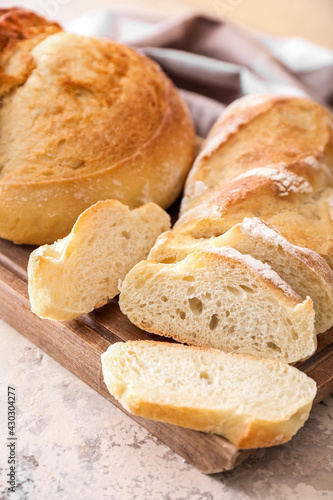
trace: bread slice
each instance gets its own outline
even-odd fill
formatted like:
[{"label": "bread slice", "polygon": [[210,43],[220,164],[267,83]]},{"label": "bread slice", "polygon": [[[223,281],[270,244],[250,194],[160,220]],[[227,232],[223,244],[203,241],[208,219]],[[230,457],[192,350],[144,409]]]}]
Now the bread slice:
[{"label": "bread slice", "polygon": [[229,352],[236,352],[261,356],[293,363],[311,356],[316,348],[316,336],[314,324],[315,315],[312,300],[308,297],[305,301],[266,264],[229,247],[225,247],[192,253],[183,260],[174,264],[164,264],[151,260],[140,262],[129,273],[122,284],[119,304],[122,311],[134,324],[147,331],[173,338],[183,343],[220,349]]},{"label": "bread slice", "polygon": [[278,445],[288,441],[304,423],[308,417],[316,391],[316,385],[314,381],[298,370],[281,362],[234,354],[227,354],[220,351],[160,342],[138,341],[112,344],[102,356],[102,362],[104,379],[110,393],[116,397],[127,410],[137,415],[206,432],[221,434],[241,449]]},{"label": "bread slice", "polygon": [[274,271],[278,273],[281,278],[290,285],[297,294],[304,299],[309,295],[313,301],[315,312],[315,325],[317,333],[324,332],[333,326],[333,272],[327,263],[319,254],[306,248],[298,247],[288,242],[275,227],[258,218],[244,218],[243,222],[234,226],[222,236],[205,239],[196,239],[190,236],[182,235],[176,236],[170,232],[163,233],[156,242],[148,257],[162,262],[169,263],[181,260],[191,253],[205,249],[220,248],[224,246],[231,246],[243,254],[249,254],[253,257],[271,266]]},{"label": "bread slice", "polygon": [[80,215],[70,234],[52,245],[44,245],[31,253],[28,266],[28,288],[32,311],[42,318],[58,320],[69,320],[103,305],[111,298],[118,294],[118,283],[136,263],[145,258],[156,239],[164,231],[170,228],[170,217],[164,210],[154,203],[149,203],[132,211],[120,202],[113,200],[105,200],[97,203],[89,208]]}]

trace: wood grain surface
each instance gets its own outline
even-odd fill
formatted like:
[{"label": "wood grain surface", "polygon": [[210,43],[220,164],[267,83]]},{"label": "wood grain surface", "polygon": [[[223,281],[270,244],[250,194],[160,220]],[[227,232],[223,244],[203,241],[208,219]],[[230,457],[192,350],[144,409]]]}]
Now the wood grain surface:
[{"label": "wood grain surface", "polygon": [[[211,474],[234,468],[251,454],[251,450],[241,451],[222,437],[153,421],[128,414],[124,409],[109,393],[103,381],[100,356],[110,344],[120,341],[153,339],[161,341],[161,338],[143,331],[133,325],[120,311],[117,300],[113,300],[106,306],[88,315],[84,315],[75,320],[64,322],[42,320],[31,312],[27,289],[27,263],[32,247],[15,245],[0,238],[0,317],[83,381],[105,397],[203,473]],[[318,388],[315,404],[319,402],[333,391],[333,329],[318,336],[318,348],[315,356],[298,366],[316,381]]]}]

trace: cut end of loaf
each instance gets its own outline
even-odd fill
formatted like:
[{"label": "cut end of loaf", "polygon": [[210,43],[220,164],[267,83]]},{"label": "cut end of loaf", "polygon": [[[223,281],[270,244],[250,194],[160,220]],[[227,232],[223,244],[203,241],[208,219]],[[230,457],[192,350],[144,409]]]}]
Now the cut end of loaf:
[{"label": "cut end of loaf", "polygon": [[69,320],[103,305],[118,293],[118,283],[137,262],[146,257],[158,236],[170,227],[170,216],[156,204],[150,203],[132,211],[116,200],[105,200],[97,203],[81,214],[69,235],[50,246],[46,245],[35,250],[30,256],[28,268],[28,289],[33,312],[41,317],[56,320]]},{"label": "cut end of loaf", "polygon": [[276,359],[291,363],[307,358],[313,354],[316,348],[316,339],[314,320],[315,315],[311,299],[302,300],[285,282],[280,286],[282,281],[277,274],[257,260],[241,254],[234,249],[222,248],[192,253],[183,260],[174,264],[163,264],[150,260],[138,263],[126,277],[122,285],[119,303],[122,311],[135,324],[145,330],[168,337],[187,344],[211,347],[230,352],[238,352]]},{"label": "cut end of loaf", "polygon": [[325,260],[317,253],[309,249],[291,244],[287,239],[282,236],[276,227],[257,217],[250,218],[246,217],[242,222],[235,225],[228,231],[221,236],[197,239],[189,235],[175,235],[171,232],[167,232],[160,236],[151,251],[149,257],[161,263],[168,264],[180,261],[193,252],[204,250],[209,251],[229,246],[240,252],[244,256],[248,255],[270,266],[272,270],[304,300],[310,295],[313,302],[315,313],[315,327],[317,333],[323,333],[333,326],[333,272]]}]

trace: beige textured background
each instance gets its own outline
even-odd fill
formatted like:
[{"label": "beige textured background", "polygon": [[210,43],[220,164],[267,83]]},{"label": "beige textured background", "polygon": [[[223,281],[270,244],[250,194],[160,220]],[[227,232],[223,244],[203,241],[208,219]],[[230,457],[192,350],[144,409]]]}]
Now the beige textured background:
[{"label": "beige textured background", "polygon": [[119,8],[146,9],[165,13],[171,15],[184,14],[194,9],[211,14],[215,17],[226,18],[250,28],[274,35],[301,36],[319,44],[324,45],[333,49],[333,32],[332,28],[333,14],[333,0],[178,0],[120,0],[116,1],[108,0],[18,0],[14,2],[0,0],[0,7],[19,5],[36,10],[61,22],[65,22],[85,11],[101,7]]}]

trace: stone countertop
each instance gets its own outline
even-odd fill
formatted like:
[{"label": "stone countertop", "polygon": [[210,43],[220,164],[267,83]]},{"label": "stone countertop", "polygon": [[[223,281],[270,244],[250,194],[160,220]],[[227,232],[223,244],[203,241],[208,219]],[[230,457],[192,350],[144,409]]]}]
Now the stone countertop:
[{"label": "stone countertop", "polygon": [[[300,500],[333,499],[333,398],[329,397],[313,409],[309,420],[289,444],[273,448],[260,450],[233,471],[210,476],[200,473],[136,423],[6,324],[0,320],[0,339],[1,397],[0,414],[2,433],[0,457],[1,471],[0,500],[146,500],[243,500],[247,499],[266,500]],[[15,387],[17,398],[17,451],[18,465],[17,488],[15,493],[8,493],[4,484],[4,478],[8,468],[7,461],[8,452],[6,447],[7,407],[6,402],[8,385]]]}]

